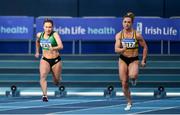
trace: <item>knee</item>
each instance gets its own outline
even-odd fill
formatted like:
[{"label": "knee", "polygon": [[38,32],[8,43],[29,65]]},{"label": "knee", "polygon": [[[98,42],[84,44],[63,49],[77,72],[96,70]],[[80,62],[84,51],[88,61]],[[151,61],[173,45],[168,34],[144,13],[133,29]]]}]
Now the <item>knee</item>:
[{"label": "knee", "polygon": [[46,82],[46,77],[45,76],[41,76],[40,78],[40,82]]},{"label": "knee", "polygon": [[122,81],[122,90],[124,91],[128,90],[129,86],[128,88],[128,80],[126,81]]},{"label": "knee", "polygon": [[56,80],[52,82],[55,83],[53,84],[58,86],[60,83],[60,82]]},{"label": "knee", "polygon": [[55,85],[59,85],[61,81],[61,78],[59,77],[53,77],[53,82]]},{"label": "knee", "polygon": [[54,76],[53,74],[53,81],[55,82],[59,82],[60,80],[60,76]]},{"label": "knee", "polygon": [[132,78],[137,78],[138,75],[136,74],[129,74],[129,77]]}]

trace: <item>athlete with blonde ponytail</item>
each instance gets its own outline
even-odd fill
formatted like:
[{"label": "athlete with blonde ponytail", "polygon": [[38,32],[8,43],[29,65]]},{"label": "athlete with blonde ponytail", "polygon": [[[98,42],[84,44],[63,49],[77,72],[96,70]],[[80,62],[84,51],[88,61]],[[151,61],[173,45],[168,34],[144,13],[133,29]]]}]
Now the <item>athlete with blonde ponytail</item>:
[{"label": "athlete with blonde ponytail", "polygon": [[143,46],[143,56],[141,62],[142,67],[144,67],[146,64],[147,52],[148,50],[147,45],[145,41],[140,33],[133,29],[132,25],[133,25],[135,15],[131,12],[128,12],[123,18],[122,24],[123,26],[123,30],[122,30],[116,34],[115,51],[116,53],[120,54],[119,63],[119,76],[121,80],[123,93],[127,100],[127,106],[123,109],[128,110],[130,110],[132,106],[131,94],[130,91],[128,83],[129,83],[129,79],[131,81],[132,85],[136,86],[136,81],[138,77],[139,67],[139,63],[138,52],[139,44],[142,48]]}]

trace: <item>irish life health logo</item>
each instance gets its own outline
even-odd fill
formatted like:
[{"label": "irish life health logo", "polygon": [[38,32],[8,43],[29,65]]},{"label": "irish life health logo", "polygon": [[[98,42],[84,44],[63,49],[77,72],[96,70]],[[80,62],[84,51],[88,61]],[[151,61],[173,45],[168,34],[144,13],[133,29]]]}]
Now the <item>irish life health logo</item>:
[{"label": "irish life health logo", "polygon": [[143,26],[142,22],[137,22],[136,28],[136,32],[137,30],[141,35],[143,31]]}]

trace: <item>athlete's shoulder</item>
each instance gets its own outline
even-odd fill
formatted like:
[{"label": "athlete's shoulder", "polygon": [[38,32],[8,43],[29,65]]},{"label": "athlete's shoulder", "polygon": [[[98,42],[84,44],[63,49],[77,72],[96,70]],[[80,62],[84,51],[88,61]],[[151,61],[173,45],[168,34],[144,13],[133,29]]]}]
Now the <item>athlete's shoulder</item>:
[{"label": "athlete's shoulder", "polygon": [[54,31],[53,36],[55,38],[60,38],[60,36],[58,32]]},{"label": "athlete's shoulder", "polygon": [[122,32],[123,31],[119,31],[116,35],[120,35]]},{"label": "athlete's shoulder", "polygon": [[119,31],[116,35],[115,37],[117,41],[118,38],[119,39],[121,39],[122,31]]},{"label": "athlete's shoulder", "polygon": [[136,33],[136,38],[138,39],[142,39],[143,38],[141,33],[137,31],[135,31]]},{"label": "athlete's shoulder", "polygon": [[40,38],[42,33],[44,32],[38,32],[36,35],[37,38]]},{"label": "athlete's shoulder", "polygon": [[57,35],[59,33],[57,31],[53,31],[52,33],[53,35]]}]

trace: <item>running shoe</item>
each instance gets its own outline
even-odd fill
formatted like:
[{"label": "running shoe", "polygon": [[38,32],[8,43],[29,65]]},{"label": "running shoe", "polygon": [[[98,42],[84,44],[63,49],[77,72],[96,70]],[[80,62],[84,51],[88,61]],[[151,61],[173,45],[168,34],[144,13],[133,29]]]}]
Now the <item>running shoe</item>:
[{"label": "running shoe", "polygon": [[46,96],[42,96],[42,101],[44,102],[48,102],[48,97]]},{"label": "running shoe", "polygon": [[124,110],[127,111],[131,110],[132,104],[130,103],[128,103],[126,107],[125,106]]}]

